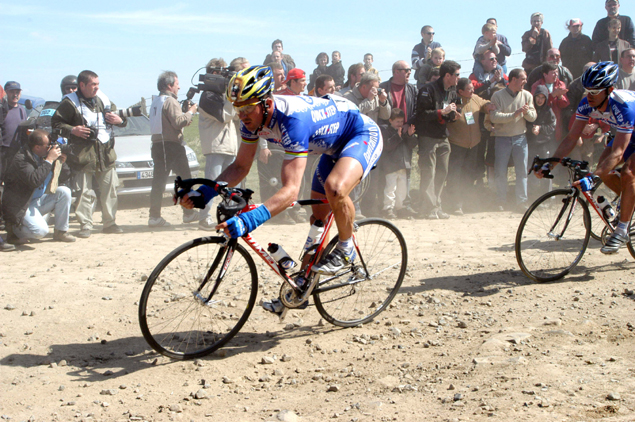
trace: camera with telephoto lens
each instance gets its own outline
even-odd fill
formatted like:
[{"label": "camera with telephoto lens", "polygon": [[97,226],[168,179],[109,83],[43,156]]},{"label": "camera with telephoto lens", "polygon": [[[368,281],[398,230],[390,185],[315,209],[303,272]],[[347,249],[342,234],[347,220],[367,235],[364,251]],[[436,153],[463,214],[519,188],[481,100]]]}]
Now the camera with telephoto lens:
[{"label": "camera with telephoto lens", "polygon": [[117,115],[121,118],[142,116],[141,106],[137,106],[126,108],[128,109],[123,109],[112,111],[110,105],[104,107],[103,114],[109,113],[113,113]]},{"label": "camera with telephoto lens", "polygon": [[193,104],[194,106],[192,99],[195,94],[202,92],[209,92],[221,97],[224,98],[227,87],[231,78],[236,72],[230,70],[226,67],[217,67],[213,68],[210,68],[211,73],[199,74],[199,84],[189,89],[186,95],[186,99],[182,101],[182,111],[186,113]]},{"label": "camera with telephoto lens", "polygon": [[61,149],[61,153],[68,155],[70,148],[68,144],[59,141],[60,137],[63,141],[64,138],[61,137],[61,130],[57,129],[53,129],[48,135],[49,143],[49,151],[54,148],[58,147]]}]

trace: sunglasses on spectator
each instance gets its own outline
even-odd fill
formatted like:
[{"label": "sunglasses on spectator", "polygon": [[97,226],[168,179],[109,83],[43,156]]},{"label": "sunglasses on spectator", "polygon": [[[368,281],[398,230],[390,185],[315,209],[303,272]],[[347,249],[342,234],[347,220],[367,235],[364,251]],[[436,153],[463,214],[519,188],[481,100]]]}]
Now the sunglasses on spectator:
[{"label": "sunglasses on spectator", "polygon": [[411,72],[411,68],[400,68],[402,69],[398,69],[396,70],[403,71],[406,73],[410,73]]},{"label": "sunglasses on spectator", "polygon": [[497,61],[497,58],[496,57],[492,57],[486,60],[493,61]]},{"label": "sunglasses on spectator", "polygon": [[435,35],[435,32],[426,32],[427,35]]},{"label": "sunglasses on spectator", "polygon": [[239,114],[249,114],[254,111],[257,106],[257,104],[250,104],[252,105],[234,106],[235,111]]},{"label": "sunglasses on spectator", "polygon": [[598,95],[604,91],[606,90],[604,89],[585,89],[584,91],[584,95],[589,95],[594,96]]}]

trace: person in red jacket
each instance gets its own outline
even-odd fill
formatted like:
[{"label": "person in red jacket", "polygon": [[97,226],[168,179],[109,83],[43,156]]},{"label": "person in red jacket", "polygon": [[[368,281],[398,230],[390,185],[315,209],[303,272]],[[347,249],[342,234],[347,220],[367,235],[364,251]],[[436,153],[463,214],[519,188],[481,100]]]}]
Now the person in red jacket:
[{"label": "person in red jacket", "polygon": [[558,79],[558,69],[556,65],[546,62],[542,66],[542,78],[533,84],[531,88],[532,95],[535,94],[536,88],[540,85],[545,85],[549,93],[548,104],[552,109],[556,117],[556,130],[555,137],[557,143],[565,136],[565,122],[562,121],[562,109],[566,108],[570,104],[566,94],[568,91],[564,82]]}]

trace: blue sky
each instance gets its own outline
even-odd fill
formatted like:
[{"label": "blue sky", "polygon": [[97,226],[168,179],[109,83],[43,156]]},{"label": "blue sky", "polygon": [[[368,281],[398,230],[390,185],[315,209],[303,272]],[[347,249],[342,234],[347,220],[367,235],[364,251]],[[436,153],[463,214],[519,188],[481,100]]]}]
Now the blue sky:
[{"label": "blue sky", "polygon": [[[375,55],[375,65],[383,79],[389,78],[392,62],[401,59],[409,60],[412,48],[420,39],[420,29],[425,24],[434,25],[435,37],[444,47],[447,58],[462,62],[462,76],[468,76],[472,68],[471,53],[487,17],[497,17],[500,32],[510,40],[512,55],[507,66],[519,67],[523,58],[520,45],[521,34],[530,28],[529,21],[531,13],[539,11],[545,15],[544,28],[550,31],[556,47],[567,34],[564,25],[566,20],[577,16],[584,21],[583,33],[590,35],[597,20],[606,15],[603,0],[509,2],[490,2],[496,7],[483,7],[484,2],[458,0],[453,2],[395,2],[390,4],[358,1],[316,2],[194,1],[179,3],[158,0],[151,2],[125,1],[93,2],[77,1],[8,3],[0,0],[0,83],[15,79],[21,83],[24,94],[51,99],[60,98],[59,83],[65,75],[89,69],[99,74],[102,90],[121,108],[157,93],[156,79],[161,70],[175,70],[179,75],[181,88],[180,99],[184,97],[193,74],[213,57],[223,57],[227,62],[238,56],[244,56],[254,64],[261,64],[274,39],[279,38],[284,41],[284,52],[291,55],[299,67],[310,73],[316,67],[315,58],[319,52],[341,51],[344,67],[361,61],[365,52]],[[635,2],[624,0],[620,12],[633,17]]]}]

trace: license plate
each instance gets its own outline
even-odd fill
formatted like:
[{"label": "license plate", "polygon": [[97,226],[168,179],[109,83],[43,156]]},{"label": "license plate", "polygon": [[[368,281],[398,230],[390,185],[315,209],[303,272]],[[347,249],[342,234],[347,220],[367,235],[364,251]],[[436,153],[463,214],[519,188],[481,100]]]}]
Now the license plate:
[{"label": "license plate", "polygon": [[137,172],[137,179],[149,179],[153,178],[153,171],[151,170],[149,171],[141,171]]}]

